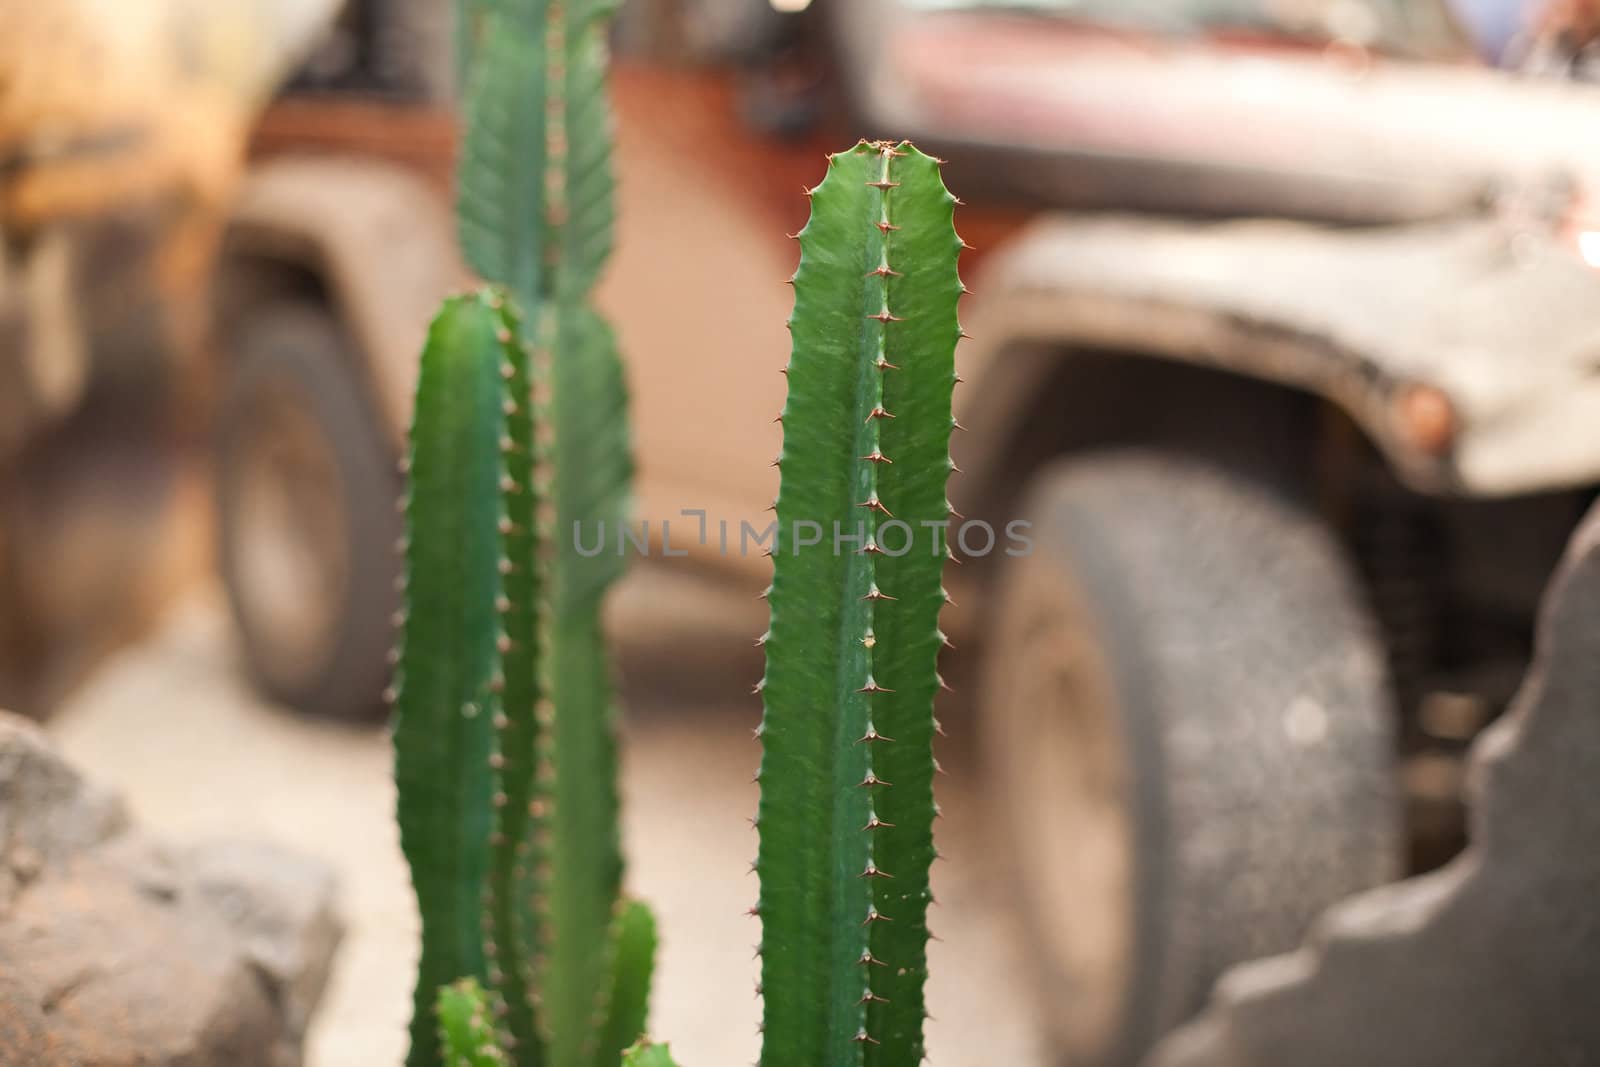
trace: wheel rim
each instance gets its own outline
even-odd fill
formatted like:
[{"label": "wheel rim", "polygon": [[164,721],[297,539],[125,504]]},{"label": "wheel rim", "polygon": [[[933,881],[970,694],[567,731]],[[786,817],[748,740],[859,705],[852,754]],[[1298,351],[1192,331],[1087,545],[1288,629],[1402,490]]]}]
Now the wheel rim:
[{"label": "wheel rim", "polygon": [[1045,992],[1059,1041],[1073,1062],[1098,1063],[1115,1050],[1126,1024],[1136,947],[1135,852],[1128,764],[1116,718],[1114,689],[1103,649],[1061,595],[1060,582],[1023,572],[1011,585],[1000,649],[994,658],[988,714],[999,737],[1001,786],[1015,837],[1015,862],[1036,952],[1048,973]]},{"label": "wheel rim", "polygon": [[242,418],[233,454],[232,473],[233,516],[228,524],[229,552],[237,609],[261,670],[279,688],[299,685],[322,669],[331,655],[350,576],[345,499],[336,456],[302,394],[276,385],[258,391]]}]

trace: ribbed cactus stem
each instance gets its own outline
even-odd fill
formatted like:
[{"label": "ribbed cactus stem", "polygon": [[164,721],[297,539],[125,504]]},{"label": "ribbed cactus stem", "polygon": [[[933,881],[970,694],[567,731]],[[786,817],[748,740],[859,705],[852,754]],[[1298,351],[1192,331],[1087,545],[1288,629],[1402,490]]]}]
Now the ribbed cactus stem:
[{"label": "ribbed cactus stem", "polygon": [[812,192],[812,215],[800,238],[781,470],[764,696],[758,911],[763,925],[764,1067],[911,1067],[921,1061],[929,866],[933,858],[933,718],[949,505],[946,498],[960,283],[952,198],[939,178],[937,163],[910,144],[865,143],[831,158],[825,181]]},{"label": "ribbed cactus stem", "polygon": [[[625,562],[619,555],[577,552],[578,531],[620,531],[632,470],[622,367],[609,326],[591,307],[590,294],[612,246],[614,217],[604,20],[615,7],[609,0],[457,0],[467,126],[457,190],[462,255],[475,271],[511,294],[452,302],[441,316],[424,359],[417,400],[409,570],[432,609],[411,611],[403,644],[396,746],[402,835],[418,892],[425,932],[409,1067],[436,1067],[440,1053],[431,1017],[432,991],[460,977],[483,980],[502,1047],[519,1067],[614,1067],[643,1028],[654,947],[654,923],[642,905],[622,903],[611,666],[601,624],[602,600]],[[538,530],[553,520],[557,537],[543,543]],[[513,302],[528,313],[527,329],[510,307]]]},{"label": "ribbed cactus stem", "polygon": [[531,702],[537,676],[536,580],[527,562],[532,558],[536,485],[532,465],[533,421],[528,395],[528,361],[518,336],[519,322],[499,294],[486,292],[449,301],[433,325],[422,359],[411,440],[406,518],[405,601],[396,675],[394,739],[401,843],[412,869],[422,922],[422,947],[408,1067],[436,1067],[441,1056],[432,1019],[436,990],[462,977],[487,980],[508,1000],[508,1024],[532,1036],[518,913],[525,892],[514,861],[517,848],[531,836],[527,797],[538,741]]}]

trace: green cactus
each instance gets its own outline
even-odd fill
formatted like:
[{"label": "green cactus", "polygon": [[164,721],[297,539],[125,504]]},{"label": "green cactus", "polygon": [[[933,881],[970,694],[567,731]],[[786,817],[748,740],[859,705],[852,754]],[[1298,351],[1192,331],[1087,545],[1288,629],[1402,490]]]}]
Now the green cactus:
[{"label": "green cactus", "polygon": [[946,497],[960,293],[953,205],[934,160],[909,145],[866,142],[830,158],[828,174],[811,195],[812,217],[801,232],[783,434],[778,520],[764,675],[759,859],[764,1014],[762,1067],[913,1067],[923,1059],[924,988],[932,838],[936,671],[943,636],[938,626],[950,507]]},{"label": "green cactus", "polygon": [[668,1046],[642,1042],[626,1051],[623,1061],[623,1067],[677,1067],[670,1055]]},{"label": "green cactus", "polygon": [[[632,471],[622,368],[610,330],[589,301],[613,240],[613,193],[603,28],[612,5],[602,0],[459,0],[467,123],[457,202],[461,241],[468,264],[500,290],[449,301],[431,331],[419,376],[407,498],[406,601],[394,691],[398,819],[421,910],[423,934],[407,1067],[438,1067],[443,1053],[434,1019],[436,991],[462,978],[486,987],[500,1049],[519,1067],[615,1067],[644,1026],[656,935],[648,909],[622,901],[613,697],[600,617],[601,599],[623,569],[621,556],[578,554],[575,528],[621,530]],[[540,532],[553,514],[557,537]]]},{"label": "green cactus", "polygon": [[445,1051],[444,1060],[446,1067],[506,1067],[508,1060],[498,1045],[487,996],[475,980],[465,979],[440,989],[437,1009],[440,1022],[440,1039]]},{"label": "green cactus", "polygon": [[[412,1067],[439,1063],[432,1011],[437,989],[460,978],[489,979],[482,914],[491,868],[502,878],[510,848],[491,849],[491,834],[504,834],[510,803],[502,804],[498,826],[493,802],[529,763],[532,746],[510,740],[536,727],[526,696],[535,680],[537,647],[525,630],[514,643],[509,636],[531,614],[537,593],[529,546],[536,489],[531,471],[532,421],[528,402],[529,362],[516,334],[517,324],[502,301],[489,295],[451,299],[434,322],[421,363],[408,469],[405,610],[395,682],[397,815],[423,921],[422,946],[412,1025]],[[508,937],[508,955],[499,968],[517,976],[517,939]],[[492,766],[500,752],[513,757],[502,776]],[[522,842],[529,834],[519,831],[501,841]],[[511,920],[496,923],[497,944]],[[496,743],[496,724],[503,724],[501,743]]]}]

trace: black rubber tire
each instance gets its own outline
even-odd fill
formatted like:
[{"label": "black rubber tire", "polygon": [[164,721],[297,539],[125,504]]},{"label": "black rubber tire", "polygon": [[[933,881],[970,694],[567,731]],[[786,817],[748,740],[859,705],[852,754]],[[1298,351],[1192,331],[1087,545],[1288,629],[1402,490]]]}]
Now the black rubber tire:
[{"label": "black rubber tire", "polygon": [[[384,716],[382,696],[390,671],[388,658],[393,639],[391,618],[399,602],[395,588],[400,566],[394,546],[403,529],[395,504],[400,485],[393,449],[380,430],[340,326],[325,310],[310,302],[282,302],[253,311],[233,334],[230,375],[218,429],[215,471],[221,573],[252,677],[264,695],[308,714],[332,719],[374,721]],[[313,658],[285,656],[256,618],[242,574],[242,474],[252,450],[261,446],[258,415],[269,397],[279,404],[286,394],[302,407],[332,462],[342,537],[328,538],[344,556],[342,590],[332,595],[325,632],[330,636]],[[313,545],[315,536],[304,531],[305,544]]]},{"label": "black rubber tire", "polygon": [[[1132,1067],[1162,1035],[1200,1009],[1215,978],[1231,963],[1294,948],[1316,915],[1339,898],[1398,877],[1403,841],[1392,706],[1381,645],[1341,550],[1322,526],[1267,489],[1219,468],[1158,453],[1096,453],[1046,469],[1033,481],[1019,514],[1032,522],[1030,554],[1003,562],[985,660],[982,732],[988,781],[1010,839],[1011,856],[1054,1045],[1071,1067]],[[1080,724],[1075,737],[1107,739],[1100,758],[1087,763],[1095,786],[1061,785],[1071,754],[1058,742],[1064,719]],[[1084,966],[1074,938],[1098,941],[1094,904],[1118,898],[1126,905],[1101,911],[1124,936],[1097,950],[1118,967]],[[1126,893],[1084,890],[1076,902],[1064,887],[1099,887],[1107,869],[1127,872],[1111,884]],[[1072,827],[1108,828],[1109,838],[1049,832],[1056,815]],[[1073,849],[1120,859],[1084,879],[1084,865]],[[1113,990],[1111,999],[1074,1009],[1096,979]],[[1096,820],[1076,823],[1048,805],[1078,804]]]}]

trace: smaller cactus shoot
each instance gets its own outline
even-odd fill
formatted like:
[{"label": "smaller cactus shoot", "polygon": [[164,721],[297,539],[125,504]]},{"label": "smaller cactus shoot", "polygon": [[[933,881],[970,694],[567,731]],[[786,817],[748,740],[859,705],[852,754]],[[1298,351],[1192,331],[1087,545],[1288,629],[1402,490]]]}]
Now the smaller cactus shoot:
[{"label": "smaller cactus shoot", "polygon": [[936,161],[908,144],[864,143],[831,157],[824,181],[811,192],[811,219],[801,232],[780,468],[781,482],[764,676],[759,857],[764,1044],[760,1067],[913,1067],[923,1059],[924,988],[933,819],[934,715],[950,506],[946,497],[961,283],[953,197],[944,187]]}]

